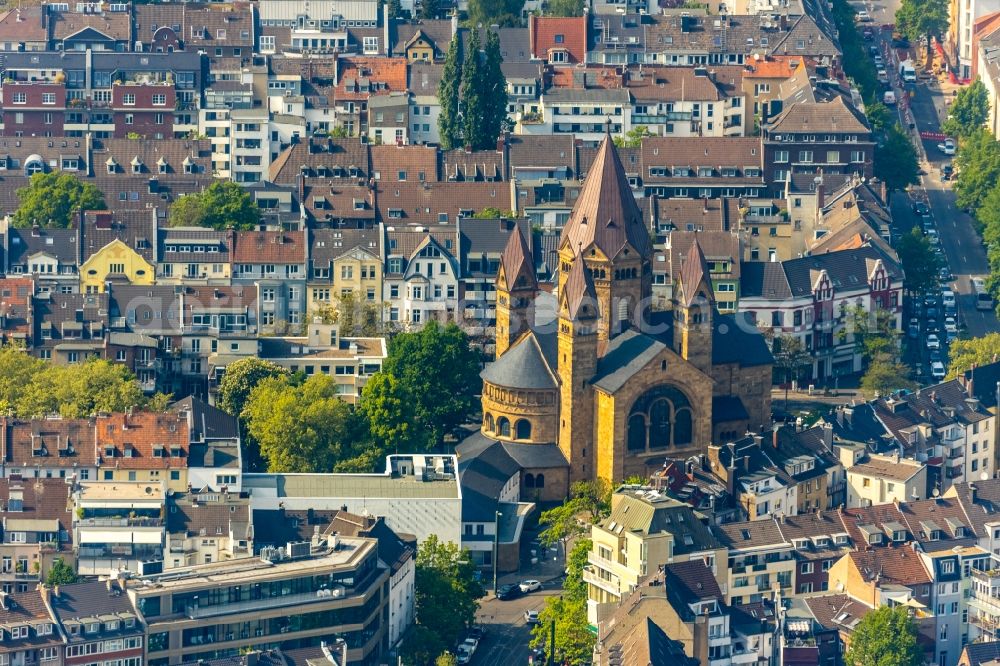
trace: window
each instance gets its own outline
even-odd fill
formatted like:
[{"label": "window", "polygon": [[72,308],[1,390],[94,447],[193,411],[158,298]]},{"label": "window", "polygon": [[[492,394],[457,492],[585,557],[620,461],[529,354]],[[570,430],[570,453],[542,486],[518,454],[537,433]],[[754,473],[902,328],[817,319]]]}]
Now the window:
[{"label": "window", "polygon": [[789,152],[784,150],[780,150],[775,152],[774,163],[787,163],[789,160]]},{"label": "window", "polygon": [[155,106],[166,106],[166,94],[154,94],[152,97],[152,104]]},{"label": "window", "polygon": [[131,93],[124,93],[122,102],[124,106],[134,106],[136,102],[136,98],[135,94]]},{"label": "window", "polygon": [[15,92],[12,97],[12,104],[26,104],[27,102],[26,93],[22,92]]},{"label": "window", "polygon": [[54,105],[56,102],[56,97],[55,93],[42,93],[42,105]]}]

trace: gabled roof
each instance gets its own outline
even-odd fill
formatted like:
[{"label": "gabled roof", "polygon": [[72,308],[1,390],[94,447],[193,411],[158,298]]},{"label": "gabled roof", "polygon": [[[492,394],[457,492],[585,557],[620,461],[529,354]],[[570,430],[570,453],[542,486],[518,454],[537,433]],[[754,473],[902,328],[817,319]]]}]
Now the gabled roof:
[{"label": "gabled roof", "polygon": [[905,547],[882,548],[849,553],[851,561],[866,582],[883,583],[893,583],[908,586],[932,583],[932,579],[924,565],[921,557],[915,550]]},{"label": "gabled roof", "polygon": [[240,231],[236,233],[234,247],[232,254],[233,262],[255,264],[266,263],[301,264],[306,261],[305,231]]},{"label": "gabled roof", "polygon": [[768,126],[768,134],[788,132],[799,133],[812,131],[819,132],[856,133],[866,140],[871,130],[860,117],[857,110],[848,106],[842,96],[836,96],[833,100],[826,102],[810,102],[794,103],[783,110]]},{"label": "gabled roof", "polygon": [[607,257],[614,259],[627,244],[642,257],[649,257],[652,246],[650,236],[628,181],[624,168],[610,136],[606,136],[603,140],[594,163],[589,170],[578,200],[563,231],[561,243],[569,243],[576,254],[595,244]]},{"label": "gabled roof", "polygon": [[530,51],[533,58],[548,60],[551,50],[563,50],[567,52],[567,62],[572,64],[585,62],[587,51],[587,37],[588,21],[587,16],[575,17],[538,16],[532,13],[529,17],[528,31],[530,44]]}]

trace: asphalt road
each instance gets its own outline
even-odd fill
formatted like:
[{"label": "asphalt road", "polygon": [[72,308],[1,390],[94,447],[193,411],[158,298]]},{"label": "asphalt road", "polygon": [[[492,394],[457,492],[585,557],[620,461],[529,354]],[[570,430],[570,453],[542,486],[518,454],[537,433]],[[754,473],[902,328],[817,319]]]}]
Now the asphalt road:
[{"label": "asphalt road", "polygon": [[501,601],[491,597],[483,601],[478,614],[479,622],[487,631],[471,662],[474,666],[520,666],[528,664],[529,648],[531,629],[524,621],[524,612],[531,609],[540,611],[544,605],[546,597],[560,593],[561,589],[557,583],[551,583],[543,586],[541,590],[510,601]]}]

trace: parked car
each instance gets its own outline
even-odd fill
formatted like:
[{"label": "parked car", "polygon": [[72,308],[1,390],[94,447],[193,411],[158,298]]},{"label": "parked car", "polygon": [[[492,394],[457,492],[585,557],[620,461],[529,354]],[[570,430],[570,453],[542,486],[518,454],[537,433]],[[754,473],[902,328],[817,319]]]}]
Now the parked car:
[{"label": "parked car", "polygon": [[467,650],[460,646],[456,651],[456,663],[463,666],[470,663],[473,655],[473,653]]},{"label": "parked car", "polygon": [[939,362],[935,362],[931,364],[931,376],[938,380],[943,380],[946,375],[946,371],[943,363]]},{"label": "parked car", "polygon": [[955,155],[956,151],[956,145],[953,139],[947,138],[949,139],[945,139],[943,143],[938,144],[938,149],[946,155]]},{"label": "parked car", "polygon": [[480,625],[473,625],[469,630],[468,634],[470,638],[475,639],[478,643],[485,635],[486,631],[484,627]]},{"label": "parked car", "polygon": [[952,164],[948,163],[943,166],[941,170],[942,175],[942,179],[947,181],[951,179],[954,173],[954,169]]},{"label": "parked car", "polygon": [[529,625],[535,625],[540,623],[538,611],[536,610],[525,610],[524,616],[525,622]]},{"label": "parked car", "polygon": [[926,346],[929,350],[933,350],[940,349],[940,340],[936,333],[929,333],[926,339]]},{"label": "parked car", "polygon": [[871,22],[872,18],[867,9],[858,9],[856,17],[858,22],[862,22],[864,23]]},{"label": "parked car", "polygon": [[540,581],[536,580],[526,580],[519,583],[519,586],[522,593],[528,593],[536,591],[541,589],[541,585]]},{"label": "parked car", "polygon": [[511,600],[519,597],[523,594],[519,585],[513,584],[506,584],[499,587],[497,591],[497,598],[501,600]]}]

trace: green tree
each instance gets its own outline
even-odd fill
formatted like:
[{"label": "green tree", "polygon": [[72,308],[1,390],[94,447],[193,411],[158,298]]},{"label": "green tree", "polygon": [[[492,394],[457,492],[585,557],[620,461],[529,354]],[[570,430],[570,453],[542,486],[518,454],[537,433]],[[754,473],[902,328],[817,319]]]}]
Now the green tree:
[{"label": "green tree", "polygon": [[523,4],[518,0],[469,0],[468,7],[468,18],[467,25],[471,28],[482,26],[498,25],[502,27],[509,26],[517,26],[521,25],[520,14]]},{"label": "green tree", "polygon": [[811,363],[812,358],[800,339],[791,335],[779,335],[772,340],[772,353],[774,357],[774,369],[782,372],[785,385],[785,407],[787,410],[789,388],[792,381],[797,378],[802,369]]},{"label": "green tree", "polygon": [[844,655],[844,663],[848,666],[918,666],[924,663],[923,652],[917,642],[917,630],[906,606],[882,606],[867,613],[858,623],[852,632],[850,644]]},{"label": "green tree", "polygon": [[573,483],[570,489],[570,498],[561,505],[543,512],[539,518],[539,524],[545,528],[539,533],[539,542],[547,548],[560,542],[566,543],[589,529],[588,523],[595,523],[610,513],[612,489],[606,480],[599,478],[592,481],[580,481]]},{"label": "green tree", "polygon": [[634,127],[626,133],[624,137],[620,136],[615,136],[613,140],[615,145],[620,148],[637,148],[641,147],[642,140],[647,137],[654,136],[645,125],[639,125]]},{"label": "green tree", "polygon": [[861,93],[866,105],[879,102],[878,87],[876,72],[873,64],[866,51],[866,46],[857,28],[855,8],[846,0],[834,0],[832,16],[837,27],[839,40],[843,55],[842,60],[845,72],[854,82]]},{"label": "green tree", "polygon": [[422,0],[420,16],[423,19],[438,19],[441,12],[441,5],[440,0]]},{"label": "green tree", "polygon": [[454,432],[476,408],[476,396],[481,388],[479,354],[471,348],[467,335],[453,323],[443,327],[431,320],[419,331],[400,334],[391,339],[387,355],[381,371],[371,378],[364,388],[358,409],[367,420],[373,437],[391,449],[414,452],[427,450],[440,444],[445,436]]},{"label": "green tree", "polygon": [[948,379],[959,377],[975,365],[980,366],[987,365],[1000,358],[1000,333],[989,333],[984,336],[975,338],[955,340],[951,345],[949,352],[949,372]]},{"label": "green tree", "polygon": [[285,377],[274,377],[263,380],[253,389],[243,411],[249,434],[258,442],[261,456],[266,461],[269,472],[295,473],[332,471],[339,462],[352,458],[357,455],[359,443],[365,442],[364,432],[349,405],[339,398],[336,381],[328,375],[316,373],[297,385]]},{"label": "green tree", "polygon": [[486,207],[473,214],[473,218],[480,219],[498,219],[502,218],[507,219],[517,218],[517,211],[508,210],[504,210],[494,207]]},{"label": "green tree", "polygon": [[949,116],[941,126],[941,130],[947,134],[958,137],[965,137],[983,128],[989,114],[988,92],[982,81],[978,77],[971,85],[960,90],[949,108]]},{"label": "green tree", "polygon": [[452,38],[443,67],[442,73],[437,92],[437,97],[440,107],[438,125],[442,149],[446,150],[461,147],[461,129],[459,117],[459,107],[461,80],[461,66],[460,43],[457,35]]},{"label": "green tree", "polygon": [[55,559],[45,579],[45,585],[50,587],[58,585],[68,585],[77,582],[78,577],[74,569],[70,566],[61,557]]},{"label": "green tree", "polygon": [[940,262],[933,250],[929,240],[918,227],[913,227],[910,232],[900,237],[896,244],[896,248],[904,273],[904,288],[911,294],[923,293],[937,286]]},{"label": "green tree", "polygon": [[484,99],[484,123],[480,134],[472,143],[477,149],[494,150],[497,144],[497,139],[508,123],[507,108],[508,96],[506,79],[502,69],[503,56],[500,46],[498,32],[491,29],[487,32],[482,77],[482,90],[486,92]]},{"label": "green tree", "polygon": [[219,230],[224,229],[249,230],[255,229],[260,222],[261,211],[248,191],[235,182],[217,180],[202,191],[182,196],[171,207],[169,222],[170,226],[197,226],[208,227]]},{"label": "green tree", "polygon": [[403,645],[404,661],[414,664],[432,663],[445,649],[455,644],[465,630],[475,622],[475,616],[479,606],[478,600],[484,595],[484,591],[476,576],[476,570],[468,550],[463,550],[453,543],[439,541],[436,535],[432,534],[419,545],[415,570],[415,625],[412,630],[417,635]]},{"label": "green tree", "polygon": [[932,56],[932,38],[939,38],[947,32],[949,24],[949,5],[947,0],[902,0],[900,7],[896,10],[896,29],[910,40],[915,42],[921,39],[925,39],[927,51],[927,59],[930,63]]},{"label": "green tree", "polygon": [[881,357],[869,363],[861,379],[860,386],[862,394],[869,398],[880,396],[885,396],[895,391],[903,389],[914,389],[918,385],[909,379],[907,368],[900,362]]},{"label": "green tree", "polygon": [[886,183],[886,188],[890,191],[904,190],[907,186],[919,183],[919,167],[916,151],[912,143],[898,123],[887,130],[885,139],[881,145],[877,145],[875,151],[873,165],[874,174]]},{"label": "green tree", "polygon": [[252,391],[262,381],[269,378],[291,376],[288,370],[272,362],[255,357],[248,357],[234,362],[228,365],[219,384],[217,406],[232,415],[237,416],[241,415]]},{"label": "green tree", "polygon": [[960,141],[955,161],[958,167],[958,176],[954,185],[957,203],[959,207],[978,211],[984,199],[1000,180],[1000,145],[986,129],[980,129],[968,135]]},{"label": "green tree", "polygon": [[36,224],[43,227],[60,228],[69,227],[75,220],[74,213],[81,210],[98,210],[106,208],[103,195],[95,185],[83,182],[74,175],[64,172],[51,172],[32,174],[28,185],[17,190],[19,205],[12,218],[12,225],[16,228],[29,228]]},{"label": "green tree", "polygon": [[457,666],[458,663],[455,655],[449,652],[445,652],[440,654],[435,661],[435,666]]},{"label": "green tree", "polygon": [[67,366],[53,366],[46,370],[40,383],[42,390],[50,394],[47,413],[57,411],[65,418],[83,418],[98,412],[120,412],[130,408],[144,406],[146,399],[135,377],[126,366],[101,359],[93,359],[84,363]]},{"label": "green tree", "polygon": [[389,16],[395,18],[404,18],[404,13],[401,6],[400,0],[387,0],[386,4],[388,8]]},{"label": "green tree", "polygon": [[587,584],[583,581],[582,572],[593,543],[588,539],[582,539],[576,542],[567,560],[567,575],[563,584],[563,592],[561,596],[547,598],[545,607],[539,613],[540,623],[533,628],[532,633],[531,646],[544,648],[548,654],[551,634],[551,624],[555,622],[556,663],[587,664],[591,662],[596,635],[590,630],[587,614]]},{"label": "green tree", "polygon": [[461,101],[462,133],[463,143],[467,146],[473,146],[477,143],[485,128],[487,108],[482,47],[479,29],[471,29],[469,33],[461,76]]},{"label": "green tree", "polygon": [[583,15],[584,8],[584,4],[583,0],[548,0],[545,14],[549,16],[564,17],[578,17]]}]

